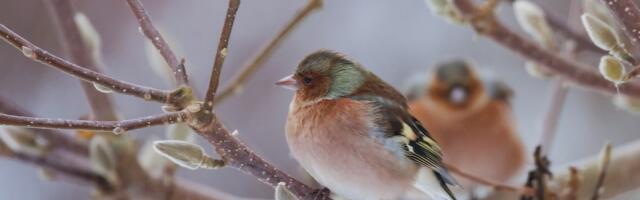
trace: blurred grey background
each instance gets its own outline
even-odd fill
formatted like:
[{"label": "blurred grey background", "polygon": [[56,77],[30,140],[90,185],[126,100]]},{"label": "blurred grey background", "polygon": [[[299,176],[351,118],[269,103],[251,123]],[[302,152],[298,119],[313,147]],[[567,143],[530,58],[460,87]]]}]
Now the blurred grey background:
[{"label": "blurred grey background", "polygon": [[[267,160],[291,174],[299,177],[296,163],[289,155],[284,136],[285,119],[292,92],[275,87],[273,82],[290,73],[303,56],[320,48],[333,49],[347,54],[359,61],[393,85],[400,87],[407,78],[414,73],[427,71],[432,64],[455,57],[471,58],[478,67],[490,70],[510,84],[517,91],[514,105],[520,134],[530,150],[539,139],[541,118],[547,106],[550,82],[530,77],[523,68],[523,59],[486,39],[477,37],[469,28],[449,24],[431,14],[422,0],[389,1],[385,0],[326,0],[323,9],[311,15],[285,41],[254,77],[250,79],[241,95],[233,97],[216,109],[229,129],[239,129],[239,138]],[[618,145],[638,138],[638,117],[615,108],[608,97],[574,87],[570,92],[562,114],[558,132],[550,158],[557,165],[597,153],[606,140]],[[227,0],[142,0],[155,24],[176,43],[179,54],[187,59],[187,69],[200,95],[204,93],[220,30],[227,4]],[[90,111],[77,81],[60,72],[29,60],[9,45],[0,44],[0,94],[42,116],[61,118],[77,118]],[[102,36],[106,73],[118,78],[139,84],[168,89],[169,85],[151,71],[145,52],[145,39],[139,32],[134,18],[124,1],[85,1],[75,0],[76,7],[88,16]],[[222,85],[284,25],[306,1],[300,0],[244,0],[239,10],[222,76]],[[36,168],[13,160],[0,159],[0,199],[87,199],[90,192],[88,187],[59,182],[46,182],[39,180]],[[62,55],[57,35],[44,1],[36,0],[4,0],[0,8],[0,21],[36,44],[56,54]],[[232,169],[223,169],[215,171],[178,171],[180,176],[241,196],[267,198],[272,196],[272,189],[260,183],[254,178]],[[128,118],[162,112],[158,104],[120,95],[114,95],[120,114]],[[566,20],[569,1],[544,0],[536,2],[552,11],[554,16]],[[164,131],[162,127],[133,131],[136,137],[164,137]],[[522,32],[513,19],[511,7],[501,6],[500,17],[515,30]],[[595,67],[594,56],[582,55],[581,60]],[[210,149],[199,137],[199,142]]]}]

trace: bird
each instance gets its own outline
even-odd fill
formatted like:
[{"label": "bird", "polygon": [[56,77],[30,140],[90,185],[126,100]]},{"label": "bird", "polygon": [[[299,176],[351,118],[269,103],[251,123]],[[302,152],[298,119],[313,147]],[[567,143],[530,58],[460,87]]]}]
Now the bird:
[{"label": "bird", "polygon": [[[431,73],[419,75],[405,92],[409,102],[409,112],[428,128],[434,139],[438,141],[447,157],[443,159],[445,163],[452,165],[461,170],[479,177],[499,183],[507,182],[521,171],[526,161],[526,150],[518,134],[514,116],[510,101],[514,92],[506,83],[489,74],[477,71],[471,63],[463,59],[453,59],[436,65]],[[463,187],[472,188],[475,184],[458,176]]]},{"label": "bird", "polygon": [[409,112],[406,98],[397,90],[360,64],[341,53],[329,50],[319,50],[305,57],[297,66],[294,73],[279,80],[275,84],[295,91],[288,112],[286,126],[286,139],[292,156],[323,186],[339,197],[353,200],[368,199],[456,199],[450,188],[457,186],[457,182],[442,163],[443,155],[437,143],[423,126]]}]

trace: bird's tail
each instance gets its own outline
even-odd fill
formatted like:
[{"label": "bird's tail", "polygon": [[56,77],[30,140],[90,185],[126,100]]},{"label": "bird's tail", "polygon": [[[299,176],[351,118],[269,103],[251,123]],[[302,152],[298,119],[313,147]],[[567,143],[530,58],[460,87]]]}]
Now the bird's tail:
[{"label": "bird's tail", "polygon": [[449,173],[443,168],[436,170],[425,168],[421,169],[417,179],[415,183],[415,187],[424,192],[430,195],[432,199],[441,200],[456,200],[456,199],[453,193],[449,188],[449,186],[455,186],[458,184]]}]

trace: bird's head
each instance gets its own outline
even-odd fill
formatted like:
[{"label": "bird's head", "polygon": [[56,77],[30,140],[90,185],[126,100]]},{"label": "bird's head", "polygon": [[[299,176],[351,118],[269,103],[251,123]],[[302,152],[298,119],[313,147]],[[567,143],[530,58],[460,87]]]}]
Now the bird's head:
[{"label": "bird's head", "polygon": [[325,50],[320,50],[305,57],[297,67],[294,73],[279,80],[276,84],[285,88],[295,90],[297,98],[303,101],[313,101],[321,99],[333,99],[349,95],[355,92],[364,83],[367,72],[355,62],[336,52]]},{"label": "bird's head", "polygon": [[465,109],[473,107],[476,102],[478,102],[484,93],[483,85],[475,71],[469,63],[460,59],[458,59],[437,65],[429,88],[427,88],[427,95],[436,102],[453,109]]}]

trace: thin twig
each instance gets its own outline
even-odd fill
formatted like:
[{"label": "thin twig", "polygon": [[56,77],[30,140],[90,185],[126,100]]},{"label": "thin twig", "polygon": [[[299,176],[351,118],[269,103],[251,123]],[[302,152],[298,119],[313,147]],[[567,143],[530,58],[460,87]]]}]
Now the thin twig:
[{"label": "thin twig", "polygon": [[[240,1],[238,0],[230,0],[225,20],[216,53],[216,56],[205,99],[202,111],[196,114],[204,113],[204,116],[195,116],[188,124],[200,135],[213,145],[215,149],[228,166],[233,167],[256,177],[261,181],[270,185],[275,188],[279,182],[284,182],[289,190],[300,199],[307,199],[316,194],[316,191],[281,171],[254,153],[247,147],[231,135],[229,131],[222,125],[215,114],[211,113],[214,102],[215,96],[219,83],[220,72],[227,52],[227,48],[231,32]],[[320,199],[330,199],[327,195]]]},{"label": "thin twig", "polygon": [[215,56],[215,60],[213,65],[208,87],[205,97],[203,108],[206,111],[210,111],[213,107],[215,98],[219,83],[220,75],[225,59],[227,55],[229,39],[231,35],[232,28],[235,20],[237,10],[239,9],[240,0],[229,0],[229,5],[224,23],[222,29],[218,45]]},{"label": "thin twig", "polygon": [[82,80],[93,83],[94,82],[111,89],[115,92],[121,93],[134,96],[148,100],[152,100],[164,103],[170,103],[170,92],[138,85],[113,78],[108,76],[85,68],[54,55],[36,46],[27,40],[23,38],[2,24],[0,24],[0,35],[3,40],[20,50],[29,58],[40,62],[46,65],[62,71]]},{"label": "thin twig", "polygon": [[242,89],[243,85],[249,77],[253,75],[257,70],[271,55],[288,35],[312,12],[322,7],[322,0],[308,0],[307,4],[300,10],[296,14],[278,33],[275,37],[270,40],[248,63],[241,69],[239,73],[235,75],[227,85],[215,96],[215,105],[219,104],[229,97],[239,93]]},{"label": "thin twig", "polygon": [[68,162],[64,159],[58,159],[51,156],[37,156],[13,151],[7,147],[1,139],[0,142],[0,156],[6,157],[21,161],[42,167],[48,170],[52,170],[59,177],[64,178],[67,180],[80,183],[82,185],[95,185],[104,191],[110,190],[111,188],[106,179],[88,169],[82,167]]},{"label": "thin twig", "polygon": [[5,125],[22,126],[32,128],[59,129],[77,129],[103,131],[112,131],[117,134],[136,129],[144,128],[159,125],[178,123],[186,120],[189,116],[188,112],[184,111],[176,112],[155,115],[141,118],[117,121],[106,121],[84,120],[55,119],[9,115],[0,113],[0,125]]},{"label": "thin twig", "polygon": [[577,85],[612,94],[619,92],[626,95],[636,97],[640,97],[640,84],[631,82],[619,85],[619,91],[611,82],[604,79],[597,73],[590,68],[584,67],[572,60],[567,59],[544,49],[536,44],[524,38],[508,29],[496,19],[493,14],[493,10],[482,10],[477,7],[469,0],[453,0],[456,7],[462,12],[464,16],[470,20],[473,27],[477,32],[508,48],[514,52],[527,59],[538,63],[544,68],[557,75],[564,80]]},{"label": "thin twig", "polygon": [[[54,0],[52,1],[47,1],[48,5],[52,11],[59,25],[58,28],[60,32],[61,42],[62,46],[66,49],[67,54],[71,61],[90,70],[101,73],[100,66],[98,66],[98,61],[91,54],[92,50],[88,46],[82,38],[80,31],[73,17],[77,14],[73,6],[69,0]],[[96,120],[117,120],[115,110],[111,98],[106,94],[97,91],[91,83],[85,82],[80,82],[92,111],[92,118]]]},{"label": "thin twig", "polygon": [[638,19],[640,16],[640,9],[633,0],[599,0],[610,9],[612,14],[623,27],[622,29],[624,30],[627,36],[629,36],[634,43],[636,47],[640,46],[640,23],[638,23]]},{"label": "thin twig", "polygon": [[603,149],[602,152],[599,168],[599,170],[596,182],[595,188],[594,188],[591,200],[598,200],[602,191],[601,190],[604,184],[611,157],[612,145],[608,143],[607,143]]},{"label": "thin twig", "polygon": [[[47,140],[51,144],[53,148],[62,148],[70,151],[80,155],[87,156],[88,152],[87,146],[75,140],[67,134],[59,131],[49,129],[45,130],[37,130],[35,133]],[[36,116],[25,109],[15,104],[9,100],[1,96],[0,97],[0,113],[4,113],[12,115],[32,117]]]},{"label": "thin twig", "polygon": [[501,191],[507,191],[519,193],[529,193],[526,189],[520,188],[499,183],[479,177],[469,173],[463,171],[455,166],[445,163],[445,167],[450,171],[466,179],[483,185],[492,187],[496,190]]},{"label": "thin twig", "polygon": [[162,36],[153,25],[152,22],[142,4],[139,0],[127,0],[128,4],[136,18],[141,29],[144,34],[152,43],[160,53],[165,60],[167,62],[173,73],[177,86],[188,85],[188,77],[186,73],[185,66],[179,62],[175,54]]}]

